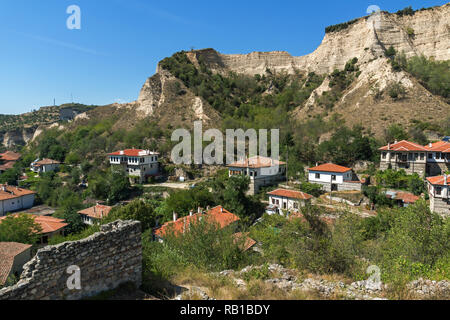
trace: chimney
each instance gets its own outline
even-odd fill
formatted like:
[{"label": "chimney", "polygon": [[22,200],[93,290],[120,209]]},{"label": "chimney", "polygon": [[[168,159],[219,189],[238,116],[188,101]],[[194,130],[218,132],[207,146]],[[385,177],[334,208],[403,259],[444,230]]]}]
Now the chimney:
[{"label": "chimney", "polygon": [[101,210],[100,215],[101,220],[103,217],[103,210]]},{"label": "chimney", "polygon": [[223,207],[221,205],[220,210],[220,212],[223,213]]},{"label": "chimney", "polygon": [[94,206],[94,214],[96,211],[96,206]]},{"label": "chimney", "polygon": [[397,144],[399,142],[396,140],[395,139],[394,144]]},{"label": "chimney", "polygon": [[389,143],[388,142],[388,146],[387,150],[391,150],[390,149],[391,144]]},{"label": "chimney", "polygon": [[176,212],[173,212],[173,221],[176,221],[178,218],[178,216]]},{"label": "chimney", "polygon": [[206,209],[209,213],[210,210],[210,208],[209,204],[206,208]]},{"label": "chimney", "polygon": [[193,210],[190,210],[189,215],[192,216],[193,216]]},{"label": "chimney", "polygon": [[447,186],[448,183],[447,182],[448,177],[447,174],[444,174],[444,186]]},{"label": "chimney", "polygon": [[202,208],[200,207],[198,207],[198,213],[201,214],[202,212]]},{"label": "chimney", "polygon": [[430,143],[428,144],[429,148],[432,148],[432,143]]}]

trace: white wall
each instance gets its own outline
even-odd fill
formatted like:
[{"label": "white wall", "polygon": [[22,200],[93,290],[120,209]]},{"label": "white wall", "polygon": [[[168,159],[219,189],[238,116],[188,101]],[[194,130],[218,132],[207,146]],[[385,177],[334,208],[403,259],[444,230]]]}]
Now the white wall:
[{"label": "white wall", "polygon": [[7,213],[30,208],[33,206],[34,202],[35,195],[33,194],[29,194],[31,195],[27,195],[11,199],[1,200],[0,203],[0,215],[3,216]]},{"label": "white wall", "polygon": [[[269,204],[272,204],[276,206],[280,209],[293,210],[297,210],[301,207],[305,205],[305,201],[303,200],[290,198],[282,197],[271,195],[269,195]],[[295,208],[294,205],[296,203],[298,204],[298,208]],[[287,206],[285,208],[284,204],[285,205]]]},{"label": "white wall", "polygon": [[[345,181],[351,181],[352,179],[352,172],[350,171],[346,173],[337,173],[327,172],[309,171],[308,177],[308,181],[312,182],[312,183],[316,182],[341,184]],[[336,175],[336,180],[332,180],[332,175]],[[316,174],[320,174],[320,178],[316,178]]]}]

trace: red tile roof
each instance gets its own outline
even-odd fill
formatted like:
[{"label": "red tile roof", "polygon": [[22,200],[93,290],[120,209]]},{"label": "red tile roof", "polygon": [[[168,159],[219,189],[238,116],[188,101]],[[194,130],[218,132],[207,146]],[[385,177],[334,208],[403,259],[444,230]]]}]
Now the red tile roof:
[{"label": "red tile roof", "polygon": [[223,228],[239,220],[239,217],[223,208],[222,206],[218,206],[211,209],[205,214],[199,214],[199,213],[177,219],[176,221],[171,221],[166,223],[161,227],[155,231],[155,235],[162,237],[170,230],[176,234],[181,233],[188,227],[190,223],[197,221],[201,217],[205,217],[209,218],[214,222],[219,224],[220,228]]},{"label": "red tile roof", "polygon": [[27,195],[34,194],[37,192],[13,186],[5,185],[0,184],[0,201],[17,198]]},{"label": "red tile roof", "polygon": [[89,216],[92,218],[97,219],[101,219],[107,216],[109,216],[108,215],[112,208],[111,206],[101,205],[100,206],[99,204],[92,207],[79,211],[77,212],[80,214]]},{"label": "red tile roof", "polygon": [[9,161],[1,165],[0,166],[0,171],[5,171],[9,169],[13,168],[13,167],[16,162],[14,161]]},{"label": "red tile roof", "polygon": [[145,155],[159,155],[159,153],[155,152],[151,152],[147,150],[139,149],[124,149],[126,150],[121,150],[111,153],[110,153],[107,155],[114,156],[120,155],[127,156],[132,156],[134,157],[141,156],[140,154],[141,152],[145,152],[149,153]]},{"label": "red tile roof", "polygon": [[7,279],[11,272],[14,262],[14,258],[18,255],[31,247],[33,245],[19,243],[15,242],[0,242],[0,285],[4,285]]},{"label": "red tile roof", "polygon": [[44,159],[43,159],[34,163],[33,165],[36,166],[49,165],[56,164],[60,164],[60,162],[56,160],[46,158]]},{"label": "red tile roof", "polygon": [[353,170],[350,168],[346,167],[330,163],[326,163],[315,167],[310,168],[307,170],[311,171],[330,172],[343,173]]},{"label": "red tile roof", "polygon": [[[60,219],[48,216],[44,216],[34,215],[29,215],[33,217],[35,222],[39,224],[43,230],[39,233],[41,234],[52,233],[60,230],[67,226],[68,224],[63,221],[65,221],[64,219]],[[4,217],[0,217],[0,223],[5,219],[8,217],[6,216],[2,216]],[[19,214],[15,214],[11,216],[13,216],[17,217],[18,215]]]},{"label": "red tile roof", "polygon": [[234,243],[238,243],[242,241],[241,249],[242,251],[246,251],[248,250],[256,244],[256,241],[248,236],[248,233],[243,234],[242,232],[240,232],[233,234],[234,242]]},{"label": "red tile roof", "polygon": [[256,156],[252,157],[251,157],[244,160],[240,160],[226,166],[229,167],[250,168],[254,168],[271,167],[277,165],[285,165],[286,163],[282,161],[274,160],[268,157]]},{"label": "red tile roof", "polygon": [[378,150],[393,151],[428,151],[425,147],[415,143],[404,140],[402,140],[402,141],[392,144],[382,147]]},{"label": "red tile roof", "polygon": [[399,191],[399,192],[396,193],[396,195],[395,199],[401,200],[405,203],[415,203],[421,197],[415,195],[411,193]]},{"label": "red tile roof", "polygon": [[276,189],[276,190],[269,192],[266,194],[270,195],[289,198],[295,199],[299,199],[306,200],[313,198],[311,197],[314,197],[306,193],[299,191],[290,190],[284,189]]},{"label": "red tile roof", "polygon": [[[443,175],[441,176],[428,177],[427,180],[427,181],[433,185],[444,185],[444,176]],[[447,185],[450,185],[450,175],[447,175]]]},{"label": "red tile roof", "polygon": [[6,151],[5,153],[1,153],[0,156],[0,160],[7,161],[16,161],[20,159],[21,158],[21,154],[10,151]]},{"label": "red tile roof", "polygon": [[450,153],[450,142],[443,141],[439,141],[439,142],[432,143],[431,145],[426,145],[425,148],[429,151],[439,152]]}]

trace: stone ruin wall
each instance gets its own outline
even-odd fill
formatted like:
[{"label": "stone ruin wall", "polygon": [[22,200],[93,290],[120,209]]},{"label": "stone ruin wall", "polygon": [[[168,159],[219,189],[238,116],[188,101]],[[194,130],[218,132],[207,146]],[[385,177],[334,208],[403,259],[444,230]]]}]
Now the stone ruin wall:
[{"label": "stone ruin wall", "polygon": [[[95,295],[103,291],[113,289],[124,283],[132,283],[137,287],[141,286],[142,276],[142,261],[141,224],[137,221],[123,221],[120,220],[101,226],[101,231],[82,240],[62,243],[57,245],[47,246],[39,250],[34,258],[25,265],[18,283],[12,286],[0,289],[0,300],[70,300],[79,299]],[[68,273],[69,266],[78,266],[80,271],[81,289],[69,289],[67,283],[73,273]]]}]

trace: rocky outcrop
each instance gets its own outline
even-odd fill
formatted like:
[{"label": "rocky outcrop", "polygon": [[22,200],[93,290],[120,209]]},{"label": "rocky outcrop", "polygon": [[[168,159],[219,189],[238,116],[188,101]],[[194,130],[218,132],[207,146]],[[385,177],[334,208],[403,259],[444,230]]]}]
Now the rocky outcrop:
[{"label": "rocky outcrop", "polygon": [[21,146],[26,145],[31,139],[32,141],[36,128],[37,127],[29,127],[31,128],[27,128],[12,130],[13,131],[0,132],[0,141],[2,145],[6,148],[12,148],[16,146]]},{"label": "rocky outcrop", "polygon": [[[342,69],[350,59],[357,57],[362,64],[368,63],[373,60],[384,56],[384,50],[392,46],[399,52],[404,51],[408,57],[422,54],[428,57],[433,57],[437,60],[450,60],[450,3],[443,6],[417,12],[412,16],[401,16],[384,12],[379,13],[371,17],[360,18],[357,22],[342,31],[326,33],[321,45],[311,54],[300,57],[295,57],[284,51],[264,52],[254,52],[247,54],[220,54],[211,49],[200,50],[190,54],[191,61],[201,59],[206,62],[211,69],[218,72],[230,70],[239,73],[251,75],[265,73],[267,68],[279,72],[284,71],[292,74],[297,70],[321,73],[329,73],[336,69]],[[411,30],[415,34],[410,34]]]}]

